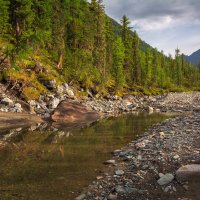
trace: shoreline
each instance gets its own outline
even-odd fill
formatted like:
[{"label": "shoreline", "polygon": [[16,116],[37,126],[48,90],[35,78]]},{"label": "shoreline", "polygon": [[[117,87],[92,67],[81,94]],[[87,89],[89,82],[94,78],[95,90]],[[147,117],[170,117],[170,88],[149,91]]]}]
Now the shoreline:
[{"label": "shoreline", "polygon": [[[121,149],[115,151],[112,163],[106,167],[104,173],[97,177],[97,181],[94,182],[75,199],[78,200],[92,200],[96,199],[100,200],[125,199],[129,200],[133,199],[137,200],[154,199],[158,199],[162,196],[162,199],[185,199],[199,200],[195,196],[199,189],[194,189],[200,187],[200,183],[181,183],[176,180],[176,172],[181,165],[194,164],[192,163],[200,164],[200,159],[199,155],[200,151],[200,92],[193,92],[191,93],[172,93],[165,95],[138,97],[130,95],[124,98],[103,100],[89,99],[85,101],[80,101],[90,110],[103,113],[103,117],[112,116],[116,114],[127,114],[133,112],[145,111],[149,113],[166,113],[171,112],[180,113],[181,115],[163,122],[155,125],[130,143]],[[16,122],[22,123],[27,124],[27,118],[29,123],[39,123],[43,121],[38,115],[10,113],[0,113],[0,117],[6,115],[11,124],[13,124],[12,117],[16,118]],[[173,178],[167,185],[160,186],[157,181],[165,174],[169,174]],[[9,123],[5,123],[6,128]]]},{"label": "shoreline", "polygon": [[[170,112],[180,113],[181,115],[167,120],[152,127],[140,136],[119,150],[116,150],[111,158],[111,164],[105,167],[105,171],[97,177],[97,179],[82,192],[75,200],[91,200],[95,199],[102,200],[106,199],[110,200],[114,199],[125,200],[135,200],[158,199],[167,200],[172,199],[180,200],[185,199],[198,200],[198,189],[200,186],[200,182],[197,181],[189,183],[187,181],[182,183],[176,179],[176,171],[183,165],[194,164],[200,164],[200,159],[199,155],[200,151],[200,92],[193,92],[191,93],[171,93],[165,96],[147,97],[149,99],[143,101],[154,110],[159,109],[161,113]],[[157,181],[162,177],[160,176],[168,174],[173,178],[167,185],[160,186]]]},{"label": "shoreline", "polygon": [[[122,200],[126,199],[129,200],[134,199],[138,200],[151,199],[170,199],[181,199],[185,198],[187,199],[198,200],[198,189],[200,186],[200,181],[189,182],[179,182],[176,178],[176,172],[182,165],[193,164],[200,164],[199,149],[200,151],[200,120],[199,113],[194,113],[187,116],[179,116],[174,118],[168,119],[161,123],[155,125],[149,129],[143,134],[121,149],[113,152],[113,158],[111,158],[111,164],[106,167],[104,172],[90,185],[84,191],[81,195],[76,198],[77,200],[88,199],[86,200],[99,199],[117,199]],[[174,177],[169,183],[161,186],[158,184],[159,176],[167,174],[168,173]]]}]

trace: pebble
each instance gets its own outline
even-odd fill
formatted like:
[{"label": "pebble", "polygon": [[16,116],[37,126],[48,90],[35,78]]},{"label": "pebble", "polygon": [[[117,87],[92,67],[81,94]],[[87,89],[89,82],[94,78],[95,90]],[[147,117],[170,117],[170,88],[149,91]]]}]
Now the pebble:
[{"label": "pebble", "polygon": [[116,161],[114,160],[108,160],[103,163],[105,164],[109,164],[107,165],[111,164],[115,165]]},{"label": "pebble", "polygon": [[117,199],[117,195],[110,194],[108,197],[108,200],[116,200]]},{"label": "pebble", "polygon": [[123,170],[116,170],[115,173],[116,175],[121,176],[125,173],[124,172]]},{"label": "pebble", "polygon": [[86,198],[86,195],[84,194],[80,194],[79,196],[74,199],[77,200],[82,200]]},{"label": "pebble", "polygon": [[174,178],[174,176],[173,175],[168,173],[169,174],[166,174],[160,177],[160,178],[157,182],[160,186],[168,184],[172,182]]}]

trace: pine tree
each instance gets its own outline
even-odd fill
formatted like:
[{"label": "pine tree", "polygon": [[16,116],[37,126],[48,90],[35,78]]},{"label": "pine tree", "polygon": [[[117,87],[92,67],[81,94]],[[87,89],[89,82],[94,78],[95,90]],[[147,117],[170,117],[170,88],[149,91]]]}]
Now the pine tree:
[{"label": "pine tree", "polygon": [[152,55],[150,50],[148,49],[146,53],[145,54],[145,70],[146,78],[145,76],[146,80],[145,83],[147,86],[151,86],[152,82]]},{"label": "pine tree", "polygon": [[10,2],[7,0],[0,0],[0,36],[3,37],[8,34],[9,24],[9,13],[8,11]]},{"label": "pine tree", "polygon": [[178,48],[175,50],[175,54],[176,68],[176,81],[177,85],[181,86],[182,82],[182,73],[180,59],[180,51]]},{"label": "pine tree", "polygon": [[33,23],[33,28],[35,35],[35,43],[40,47],[46,47],[50,48],[50,47],[52,43],[52,21],[51,19],[53,11],[52,4],[52,0],[34,0],[33,3],[33,8],[35,15],[35,17]]},{"label": "pine tree", "polygon": [[121,23],[122,24],[121,33],[122,40],[125,48],[125,55],[124,64],[124,68],[126,75],[127,82],[130,84],[132,81],[132,55],[131,48],[132,46],[131,42],[130,27],[129,28],[130,23],[129,19],[124,15],[122,18]]},{"label": "pine tree", "polygon": [[34,34],[33,27],[33,23],[35,15],[34,11],[32,10],[33,2],[30,0],[10,0],[10,10],[9,8],[10,16],[10,22],[13,28],[13,30],[12,34],[15,39],[16,48],[17,52],[21,49],[23,49],[31,41]]},{"label": "pine tree", "polygon": [[54,0],[53,2],[52,9],[53,7],[52,24],[52,36],[53,48],[56,53],[57,67],[60,69],[64,68],[63,67],[65,50],[66,48],[65,37],[66,39],[66,29],[68,20],[69,6],[69,0],[65,0],[61,1],[59,0]]},{"label": "pine tree", "polygon": [[106,43],[105,26],[106,28],[105,17],[104,6],[102,0],[98,0],[98,1],[93,0],[91,3],[91,5],[93,12],[93,17],[95,24],[95,30],[94,28],[95,34],[95,40],[94,57],[94,66],[98,68],[96,69],[99,69],[103,78],[105,78],[106,72]]},{"label": "pine tree", "polygon": [[152,79],[153,85],[157,85],[158,83],[158,74],[159,68],[158,70],[159,66],[159,57],[157,49],[153,49],[152,52],[153,50],[152,55],[153,55],[152,60]]},{"label": "pine tree", "polygon": [[113,57],[114,61],[113,66],[114,76],[116,84],[116,90],[121,90],[125,83],[125,79],[123,70],[123,66],[125,55],[125,49],[122,41],[121,38],[117,38],[115,43],[114,46],[114,53]]},{"label": "pine tree", "polygon": [[140,64],[140,54],[139,47],[140,43],[139,43],[140,41],[138,36],[135,30],[133,34],[132,47],[132,62],[133,60],[132,66],[133,70],[132,71],[132,80],[135,84],[139,84],[140,82],[141,75]]}]

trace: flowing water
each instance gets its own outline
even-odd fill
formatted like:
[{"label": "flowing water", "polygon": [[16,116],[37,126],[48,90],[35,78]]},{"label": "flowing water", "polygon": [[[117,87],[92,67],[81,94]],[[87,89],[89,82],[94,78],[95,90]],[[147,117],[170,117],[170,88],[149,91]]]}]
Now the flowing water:
[{"label": "flowing water", "polygon": [[82,189],[88,185],[99,175],[101,170],[104,168],[103,162],[111,158],[111,152],[122,147],[124,145],[134,139],[136,135],[143,133],[145,129],[169,117],[169,116],[158,114],[148,115],[144,114],[138,115],[126,115],[118,117],[112,117],[99,121],[88,127],[82,128],[77,128],[65,129],[64,124],[60,130],[43,126],[38,128],[34,127],[23,129],[18,129],[6,131],[1,130],[0,137],[0,200],[73,200]]}]

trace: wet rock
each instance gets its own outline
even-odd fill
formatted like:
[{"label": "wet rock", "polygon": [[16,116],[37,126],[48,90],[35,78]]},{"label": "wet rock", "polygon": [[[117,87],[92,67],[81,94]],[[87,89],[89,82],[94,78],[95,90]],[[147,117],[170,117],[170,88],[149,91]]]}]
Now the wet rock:
[{"label": "wet rock", "polygon": [[200,178],[200,164],[194,164],[190,165],[182,166],[181,169],[180,167],[176,173],[176,177],[178,181],[189,181],[195,179]]},{"label": "wet rock", "polygon": [[165,174],[164,176],[163,174],[157,182],[160,186],[169,184],[170,183],[173,181],[174,177],[172,174]]}]

